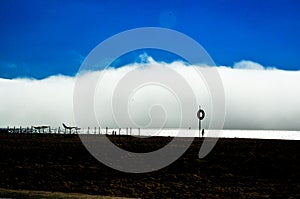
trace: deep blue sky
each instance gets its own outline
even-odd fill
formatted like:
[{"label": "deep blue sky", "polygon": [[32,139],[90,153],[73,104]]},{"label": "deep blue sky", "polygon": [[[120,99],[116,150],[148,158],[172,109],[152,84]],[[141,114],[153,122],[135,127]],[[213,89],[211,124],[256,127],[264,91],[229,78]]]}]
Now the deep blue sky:
[{"label": "deep blue sky", "polygon": [[5,78],[24,77],[42,78],[57,74],[74,75],[77,71],[83,58],[97,45],[102,41],[115,34],[132,28],[152,26],[167,27],[184,33],[198,41],[208,52],[218,65],[230,65],[241,60],[251,60],[266,66],[274,66],[281,69],[290,70],[300,70],[300,1],[285,0],[279,1],[269,0],[263,1],[259,0],[243,1],[238,0],[196,1],[173,0],[169,1],[123,1],[97,0],[91,1],[85,0],[59,1],[53,0],[49,1],[31,0],[0,0],[0,76]]}]

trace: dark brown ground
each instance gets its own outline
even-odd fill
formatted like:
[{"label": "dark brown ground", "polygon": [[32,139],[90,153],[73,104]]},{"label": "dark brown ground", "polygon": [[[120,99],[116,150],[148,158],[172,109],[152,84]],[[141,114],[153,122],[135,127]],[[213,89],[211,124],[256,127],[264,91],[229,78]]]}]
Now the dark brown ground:
[{"label": "dark brown ground", "polygon": [[[220,139],[211,153],[203,159],[197,159],[201,141],[197,139],[181,158],[166,168],[154,172],[143,174],[132,174],[124,173],[111,169],[94,159],[85,149],[77,135],[50,135],[0,134],[0,188],[51,191],[70,192],[113,196],[155,198],[175,197],[186,198],[204,197],[213,198],[262,198],[266,197],[275,198],[300,198],[300,141],[265,140],[247,139]],[[171,138],[154,137],[149,139],[141,139],[125,136],[119,137],[109,138],[122,147],[130,150],[143,152],[160,148],[169,142]],[[10,196],[0,192],[0,197]]]}]

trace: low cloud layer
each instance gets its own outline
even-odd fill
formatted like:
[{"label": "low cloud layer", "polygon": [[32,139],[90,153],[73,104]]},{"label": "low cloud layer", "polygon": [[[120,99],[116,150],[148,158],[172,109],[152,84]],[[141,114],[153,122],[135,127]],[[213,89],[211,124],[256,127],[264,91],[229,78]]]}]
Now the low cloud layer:
[{"label": "low cloud layer", "polygon": [[[257,63],[249,61],[241,61],[230,67],[218,65],[217,69],[223,82],[226,102],[226,115],[224,129],[264,129],[287,130],[300,130],[300,108],[299,104],[300,94],[300,71],[284,71],[269,67],[265,67]],[[195,112],[191,112],[189,117],[182,121],[182,127],[187,127],[197,128],[198,122],[196,115],[198,104],[202,105],[207,114],[203,123],[204,127],[208,128],[213,107],[209,91],[204,81],[195,71],[198,66],[186,66],[180,62],[176,62],[169,64],[156,62],[150,59],[149,63],[128,65],[117,69],[111,68],[104,71],[98,71],[82,74],[77,78],[91,79],[101,77],[95,93],[95,114],[101,126],[115,127],[129,125],[118,120],[115,114],[121,114],[112,111],[121,110],[115,106],[122,105],[120,97],[125,91],[126,86],[132,84],[132,80],[135,76],[130,77],[131,71],[136,71],[136,77],[143,79],[156,76],[164,78],[169,82],[174,82],[180,90],[187,83],[188,87],[186,92],[193,91],[196,97],[195,103],[190,106],[195,107]],[[62,122],[72,125],[76,125],[73,113],[73,94],[76,77],[53,76],[42,80],[24,79],[0,79],[0,123],[0,127],[15,126],[50,125],[54,127],[61,126]],[[135,87],[128,96],[126,108],[133,122],[132,127],[151,128],[162,126],[169,128],[177,127],[181,118],[181,112],[180,101],[189,99],[178,99],[175,93],[168,89],[168,85],[158,84],[154,82],[149,82]],[[163,68],[168,68],[173,70],[183,78],[176,79]],[[89,125],[89,118],[82,117],[85,125]]]}]

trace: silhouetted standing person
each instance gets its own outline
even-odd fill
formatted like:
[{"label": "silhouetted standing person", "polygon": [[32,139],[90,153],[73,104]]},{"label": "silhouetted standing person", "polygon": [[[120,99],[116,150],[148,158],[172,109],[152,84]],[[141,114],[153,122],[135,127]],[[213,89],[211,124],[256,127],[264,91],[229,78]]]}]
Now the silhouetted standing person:
[{"label": "silhouetted standing person", "polygon": [[201,134],[202,132],[202,137],[204,137],[205,131],[204,133],[204,129],[203,128]]}]

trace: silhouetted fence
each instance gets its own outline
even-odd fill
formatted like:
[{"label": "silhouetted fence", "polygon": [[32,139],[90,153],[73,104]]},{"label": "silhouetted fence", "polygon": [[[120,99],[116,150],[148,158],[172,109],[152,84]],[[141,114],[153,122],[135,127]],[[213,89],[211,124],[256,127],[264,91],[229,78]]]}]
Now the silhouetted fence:
[{"label": "silhouetted fence", "polygon": [[[49,126],[36,126],[26,127],[18,126],[20,127],[13,126],[15,127],[0,128],[0,134],[29,134],[33,135],[42,134],[50,134],[71,135],[69,134],[78,135],[76,134],[83,135],[105,135],[120,136],[118,135],[127,136],[147,137],[150,136],[178,136],[178,129],[151,129],[129,128],[131,127],[123,128],[111,128],[107,127],[103,128],[99,127],[90,127],[82,129],[75,127],[61,127],[53,128]],[[190,127],[184,130],[184,134],[179,135],[182,136],[191,137],[197,137],[197,130]],[[204,137],[204,134],[201,135]]]},{"label": "silhouetted fence", "polygon": [[49,126],[33,127],[35,126],[29,127],[21,127],[23,126],[18,127],[14,126],[15,127],[0,128],[0,133],[4,133],[13,134],[11,133],[18,134],[84,134],[113,135],[133,135],[137,136],[141,135],[141,129],[139,128],[137,129],[127,128],[121,129],[123,128],[112,129],[107,128],[109,127],[102,129],[99,127],[95,127],[91,128],[89,127],[86,129],[68,129],[59,127],[57,128],[52,128]]}]

